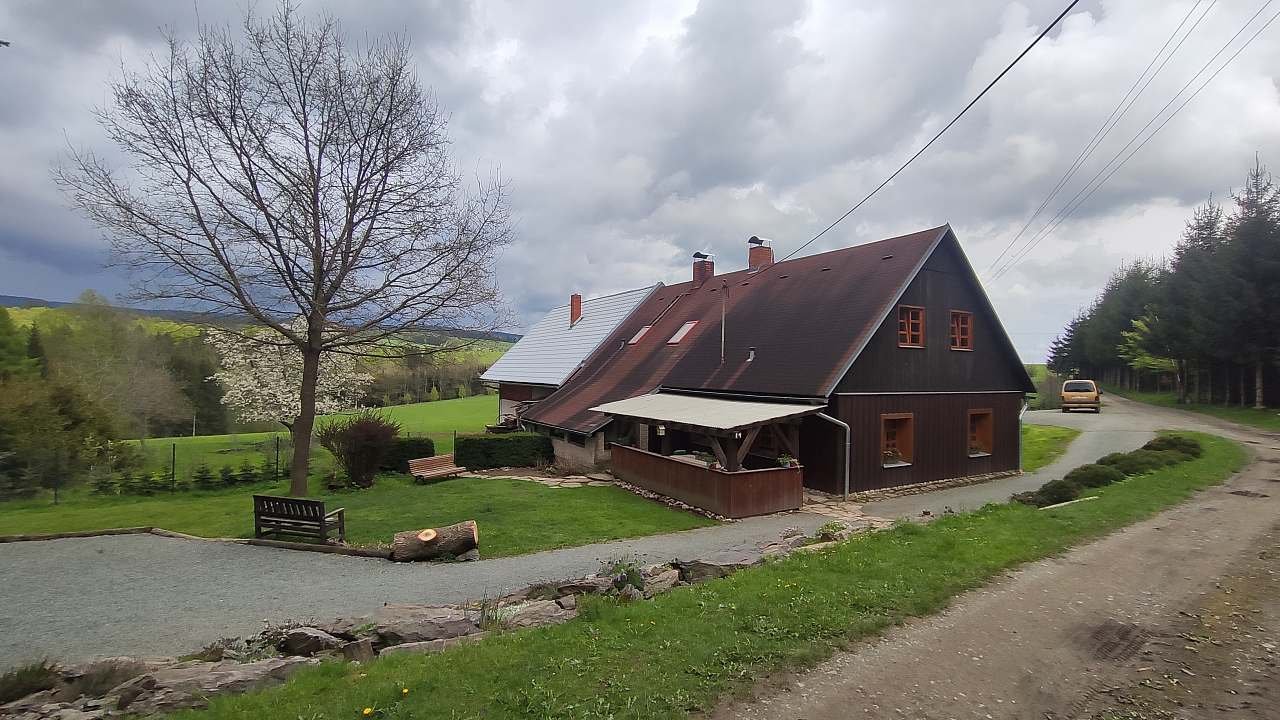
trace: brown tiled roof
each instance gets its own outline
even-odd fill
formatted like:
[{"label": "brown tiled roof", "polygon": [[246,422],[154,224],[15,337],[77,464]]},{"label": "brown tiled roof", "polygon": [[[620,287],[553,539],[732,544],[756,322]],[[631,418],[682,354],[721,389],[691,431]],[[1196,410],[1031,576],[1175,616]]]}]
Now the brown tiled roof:
[{"label": "brown tiled roof", "polygon": [[[937,243],[950,231],[948,225],[898,237],[781,262],[758,273],[743,270],[716,276],[695,290],[690,282],[657,288],[563,386],[531,409],[525,420],[583,433],[593,432],[608,422],[608,417],[588,408],[663,388],[712,390],[746,394],[826,398]],[[686,321],[698,323],[680,343],[672,345],[667,342]],[[721,303],[725,305],[725,359],[721,362]],[[644,325],[654,325],[637,344],[626,344]],[[749,347],[756,348],[755,359],[748,362]]]}]

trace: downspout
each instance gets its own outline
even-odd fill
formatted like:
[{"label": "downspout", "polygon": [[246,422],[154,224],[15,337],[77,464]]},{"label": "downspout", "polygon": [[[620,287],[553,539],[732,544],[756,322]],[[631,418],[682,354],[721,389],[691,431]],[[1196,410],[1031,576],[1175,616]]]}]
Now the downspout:
[{"label": "downspout", "polygon": [[1024,416],[1030,406],[1024,395],[1022,403],[1022,407],[1019,414],[1019,431],[1018,454],[1018,470],[1021,472],[1023,468],[1023,440]]},{"label": "downspout", "polygon": [[815,417],[825,420],[842,428],[844,435],[843,472],[843,499],[848,500],[850,482],[850,463],[851,441],[851,428],[847,423],[823,413],[816,413]]}]

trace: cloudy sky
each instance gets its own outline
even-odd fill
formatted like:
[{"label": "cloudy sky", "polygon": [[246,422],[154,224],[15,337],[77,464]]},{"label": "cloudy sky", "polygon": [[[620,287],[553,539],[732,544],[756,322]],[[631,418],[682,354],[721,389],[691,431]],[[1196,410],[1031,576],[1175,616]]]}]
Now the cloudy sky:
[{"label": "cloudy sky", "polygon": [[[351,35],[403,32],[413,39],[419,74],[449,112],[456,159],[463,168],[498,169],[511,184],[518,239],[501,258],[500,284],[522,324],[578,292],[591,296],[688,276],[692,250],[715,251],[719,269],[745,265],[745,237],[772,237],[780,255],[798,247],[864,195],[942,126],[1060,11],[1066,0],[933,2],[896,0],[596,2],[440,2],[303,0],[304,11],[332,11]],[[1161,0],[1094,0],[1079,7],[943,139],[863,208],[804,252],[856,244],[949,222],[981,272],[1008,244],[1196,3]],[[246,2],[146,0],[0,0],[0,77],[0,293],[67,301],[88,287],[112,296],[126,289],[125,279],[103,268],[105,242],[69,208],[50,180],[50,168],[73,146],[107,149],[90,111],[107,101],[105,81],[159,49],[162,27],[190,37],[201,23],[234,22]],[[1112,178],[1009,273],[983,281],[1025,360],[1038,361],[1055,331],[1095,294],[1117,262],[1168,253],[1194,205],[1239,185],[1255,155],[1280,166],[1280,28],[1271,26]],[[1033,233],[1146,124],[1265,1],[1203,0],[1182,32],[1207,13],[1078,174],[1031,229]],[[1268,6],[1223,59],[1279,9]]]}]

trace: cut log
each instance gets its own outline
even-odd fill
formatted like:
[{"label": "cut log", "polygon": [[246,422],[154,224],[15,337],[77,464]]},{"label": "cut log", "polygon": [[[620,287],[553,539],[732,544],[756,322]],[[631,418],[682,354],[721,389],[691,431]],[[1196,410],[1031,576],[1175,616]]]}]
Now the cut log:
[{"label": "cut log", "polygon": [[478,550],[478,528],[475,521],[470,520],[444,527],[402,532],[395,534],[390,559],[401,562],[458,557],[471,550]]}]

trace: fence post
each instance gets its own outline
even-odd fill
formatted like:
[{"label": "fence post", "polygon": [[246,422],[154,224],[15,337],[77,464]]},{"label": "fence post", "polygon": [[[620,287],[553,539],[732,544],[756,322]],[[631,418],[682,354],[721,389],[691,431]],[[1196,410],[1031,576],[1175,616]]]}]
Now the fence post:
[{"label": "fence post", "polygon": [[171,443],[171,492],[176,491],[176,443]]},{"label": "fence post", "polygon": [[280,479],[280,436],[277,434],[274,439],[275,439],[275,479]]}]

